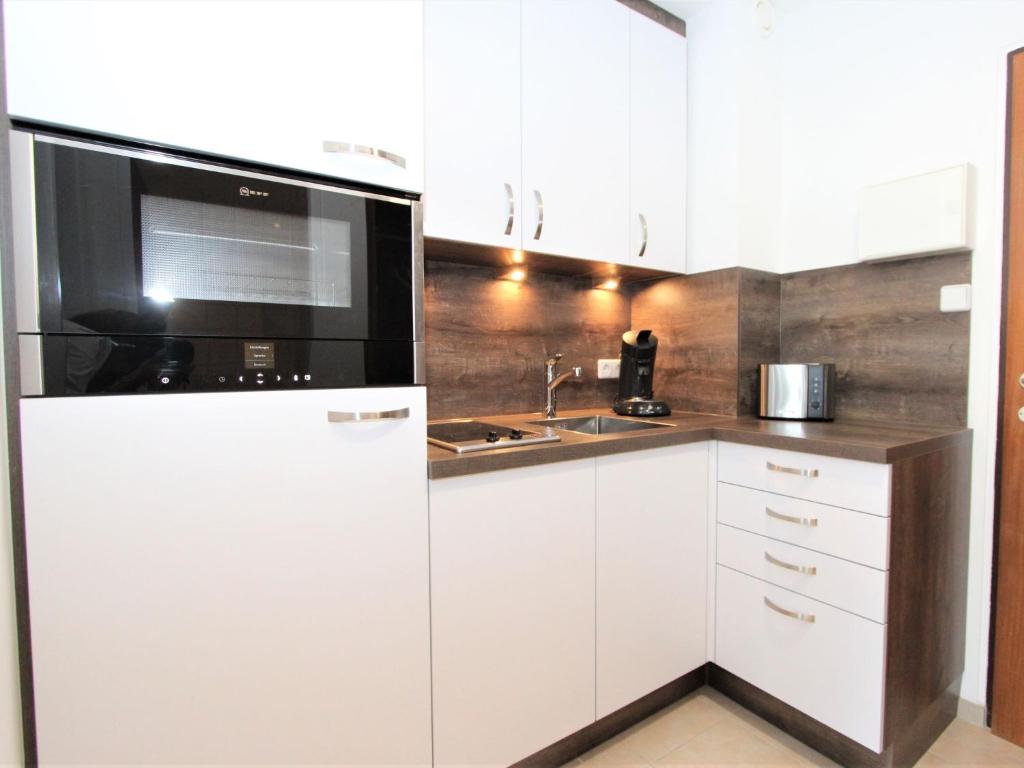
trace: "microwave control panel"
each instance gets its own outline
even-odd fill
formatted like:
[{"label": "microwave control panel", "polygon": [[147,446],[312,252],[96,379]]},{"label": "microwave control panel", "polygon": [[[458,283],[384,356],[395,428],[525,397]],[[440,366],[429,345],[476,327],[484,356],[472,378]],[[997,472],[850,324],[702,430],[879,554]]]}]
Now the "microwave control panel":
[{"label": "microwave control panel", "polygon": [[211,338],[202,337],[62,335],[35,336],[40,346],[42,397],[272,390],[306,388],[343,388],[414,385],[416,344],[404,341],[299,340],[293,339],[263,340]]}]

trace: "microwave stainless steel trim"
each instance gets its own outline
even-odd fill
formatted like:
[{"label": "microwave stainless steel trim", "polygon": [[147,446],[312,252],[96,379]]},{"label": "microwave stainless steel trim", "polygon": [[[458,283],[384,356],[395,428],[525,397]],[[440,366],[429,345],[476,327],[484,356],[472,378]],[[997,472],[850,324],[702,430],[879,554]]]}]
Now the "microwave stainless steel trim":
[{"label": "microwave stainless steel trim", "polygon": [[12,133],[24,133],[38,142],[88,150],[200,170],[218,172],[230,175],[244,174],[248,178],[287,184],[330,192],[342,190],[348,195],[412,206],[416,201],[397,196],[393,196],[347,188],[341,180],[336,186],[309,181],[248,170],[242,165],[228,165],[219,161],[201,162],[154,150],[147,150],[116,146],[100,142],[92,142],[55,136],[43,133],[34,133],[23,131],[12,131]]},{"label": "microwave stainless steel trim", "polygon": [[12,130],[9,134],[9,146],[11,165],[13,255],[16,311],[16,328],[18,333],[38,333],[40,329],[38,283],[38,249],[36,227],[36,206],[33,146],[33,135],[22,131]]},{"label": "microwave stainless steel trim", "polygon": [[[39,239],[41,229],[37,182],[51,182],[49,176],[40,180],[39,173],[47,173],[37,165],[37,145],[50,145],[154,163],[202,172],[219,174],[337,195],[341,198],[360,198],[409,208],[409,218],[404,238],[408,238],[409,263],[400,270],[406,272],[405,288],[397,291],[411,316],[410,330],[398,336],[365,336],[366,344],[392,345],[372,364],[388,367],[387,360],[399,360],[399,366],[409,371],[401,382],[384,382],[367,374],[364,384],[336,384],[340,386],[364,386],[425,383],[424,319],[423,315],[424,257],[422,235],[422,203],[399,194],[395,196],[345,187],[343,181],[336,185],[250,170],[243,165],[230,165],[218,159],[208,162],[171,155],[156,150],[140,149],[34,132],[30,128],[10,131],[11,168],[16,312],[22,370],[23,395],[61,394],[43,391],[43,383],[53,381],[55,347],[66,346],[59,354],[73,354],[74,338],[83,339],[77,331],[53,330],[52,306],[44,323],[42,300],[53,300],[40,287],[43,253]],[[359,338],[336,333],[332,336],[315,326],[314,334],[289,340],[289,336],[278,337],[278,347],[292,345],[295,349],[279,349],[285,359],[312,362],[326,354],[349,354]],[[165,338],[169,348],[172,340],[194,341],[195,349],[207,355],[224,353],[223,347],[204,337],[237,338],[240,344],[247,333],[220,333],[211,323],[211,328],[198,330],[199,336],[187,331],[168,331]],[[282,376],[266,377],[262,373],[245,376],[245,384],[255,389],[272,387],[256,386],[282,381]],[[208,387],[216,369],[205,359],[201,377]],[[112,330],[108,340],[115,347],[129,339]],[[328,366],[328,372],[341,375],[342,369],[348,370],[347,364]],[[328,386],[324,376],[313,376],[311,386]],[[394,344],[405,344],[408,351],[403,359]],[[379,285],[398,286],[395,282],[371,283],[366,287],[373,288]],[[366,311],[372,311],[378,319],[380,310],[367,306]],[[397,338],[396,342],[370,341]],[[311,382],[309,375],[296,381]],[[57,288],[58,301],[62,301],[61,290]],[[215,378],[224,383],[225,376]]]}]

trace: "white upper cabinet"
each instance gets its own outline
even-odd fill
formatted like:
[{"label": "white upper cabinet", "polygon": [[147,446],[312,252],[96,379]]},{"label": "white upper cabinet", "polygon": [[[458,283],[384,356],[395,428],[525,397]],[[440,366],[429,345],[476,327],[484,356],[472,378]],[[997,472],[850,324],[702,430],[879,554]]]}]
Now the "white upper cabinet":
[{"label": "white upper cabinet", "polygon": [[630,52],[630,182],[630,263],[637,266],[677,272],[685,272],[686,115],[686,38],[637,13],[629,13]]},{"label": "white upper cabinet", "polygon": [[425,0],[426,174],[424,229],[426,236],[683,273],[685,265],[686,111],[686,38],[612,0]]},{"label": "white upper cabinet", "polygon": [[629,109],[629,9],[613,0],[522,0],[522,100],[524,220],[523,249],[551,254],[614,262],[627,262],[629,234]]},{"label": "white upper cabinet", "polygon": [[240,3],[221,0],[196,4],[158,0],[130,3],[107,0],[78,0],[40,3],[29,0],[11,0],[4,4],[8,109],[13,117],[394,188],[420,192],[423,178],[422,0]]},{"label": "white upper cabinet", "polygon": [[426,107],[426,189],[424,197],[424,233],[428,236],[512,248],[520,248],[522,219],[520,100],[520,0],[426,0],[424,11]]}]

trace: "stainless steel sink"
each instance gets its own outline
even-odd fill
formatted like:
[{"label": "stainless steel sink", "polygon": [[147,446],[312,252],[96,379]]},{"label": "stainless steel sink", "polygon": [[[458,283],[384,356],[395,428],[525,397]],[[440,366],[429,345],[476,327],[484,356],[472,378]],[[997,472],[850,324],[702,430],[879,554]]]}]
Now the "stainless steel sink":
[{"label": "stainless steel sink", "polygon": [[534,425],[550,427],[557,430],[571,431],[591,435],[601,435],[671,427],[675,425],[657,422],[644,422],[610,416],[598,415],[599,416],[548,419],[529,422]]}]

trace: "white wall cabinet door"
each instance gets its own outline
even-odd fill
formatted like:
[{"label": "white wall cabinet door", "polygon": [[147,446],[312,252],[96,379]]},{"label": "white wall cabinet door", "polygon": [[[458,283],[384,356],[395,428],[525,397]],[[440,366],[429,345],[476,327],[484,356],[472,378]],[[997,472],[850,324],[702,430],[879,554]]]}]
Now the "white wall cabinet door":
[{"label": "white wall cabinet door", "polygon": [[613,0],[522,0],[522,98],[524,227],[523,247],[530,251],[613,262],[628,261],[629,219],[629,109],[629,66],[628,43],[630,10]]},{"label": "white wall cabinet door", "polygon": [[[240,3],[227,0],[186,4],[170,0],[125,3],[118,0],[69,0],[41,3],[30,0],[12,0],[4,4],[8,109],[15,117],[411,191],[422,190],[422,0],[399,0],[383,3],[367,0]],[[324,142],[337,151],[342,143],[382,150],[377,156],[325,150]]]},{"label": "white wall cabinet door", "polygon": [[597,461],[597,718],[603,717],[707,662],[706,634],[707,544],[709,446],[706,442],[600,457]]},{"label": "white wall cabinet door", "polygon": [[637,13],[629,13],[630,50],[630,92],[629,103],[630,125],[630,263],[636,266],[679,272],[685,272],[686,163],[686,126],[687,110],[686,87],[686,38]]},{"label": "white wall cabinet door", "polygon": [[424,10],[426,183],[424,201],[424,233],[428,236],[519,249],[524,211],[521,186],[520,73],[520,0],[426,0]]},{"label": "white wall cabinet door", "polygon": [[[297,392],[123,396],[22,400],[21,410],[37,732],[41,764],[216,764],[431,765],[425,394],[421,387]],[[327,411],[384,410],[410,408],[410,418],[386,422],[328,423]]]},{"label": "white wall cabinet door", "polygon": [[430,485],[431,585],[435,766],[510,765],[594,721],[594,459],[432,481]]}]

